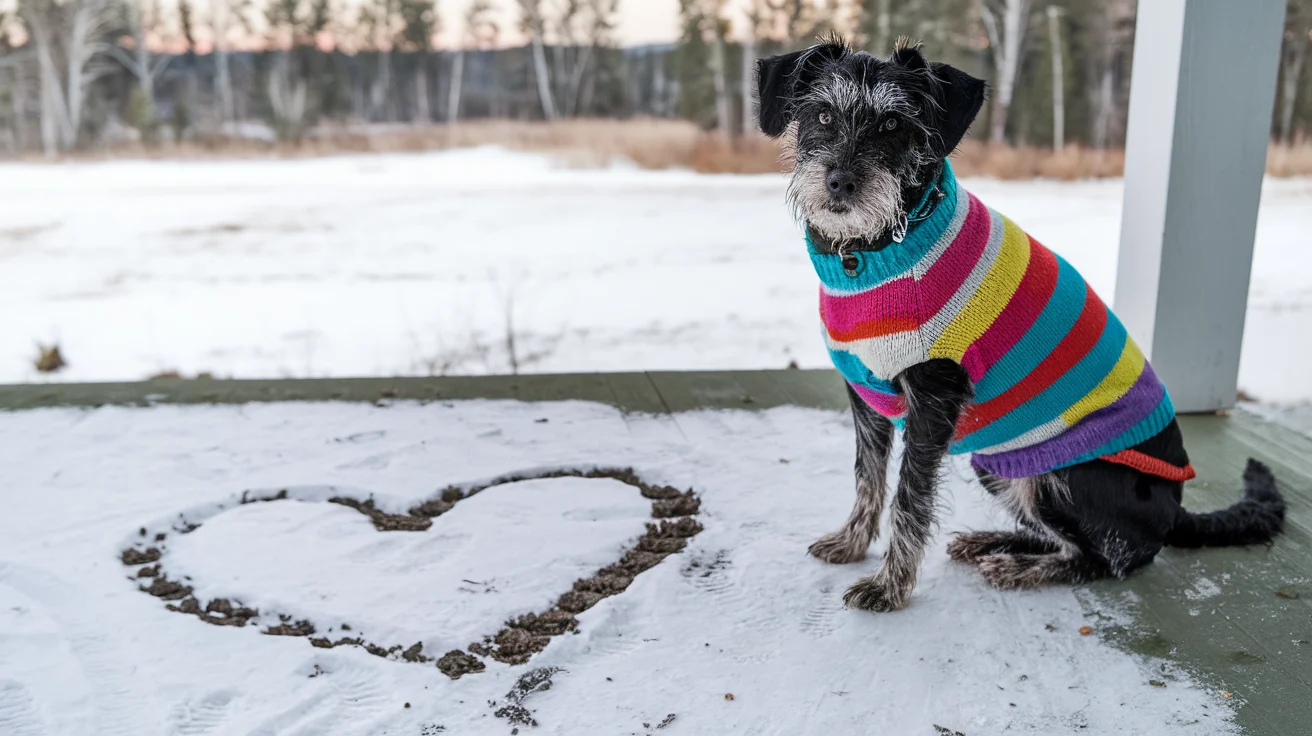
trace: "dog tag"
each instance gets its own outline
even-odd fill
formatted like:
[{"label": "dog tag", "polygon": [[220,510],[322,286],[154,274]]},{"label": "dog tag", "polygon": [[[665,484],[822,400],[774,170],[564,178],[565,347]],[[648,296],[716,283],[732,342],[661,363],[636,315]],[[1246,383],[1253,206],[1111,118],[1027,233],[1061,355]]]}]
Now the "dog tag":
[{"label": "dog tag", "polygon": [[907,215],[903,213],[900,217],[892,232],[892,240],[896,243],[902,243],[906,237],[909,227],[909,223]]}]

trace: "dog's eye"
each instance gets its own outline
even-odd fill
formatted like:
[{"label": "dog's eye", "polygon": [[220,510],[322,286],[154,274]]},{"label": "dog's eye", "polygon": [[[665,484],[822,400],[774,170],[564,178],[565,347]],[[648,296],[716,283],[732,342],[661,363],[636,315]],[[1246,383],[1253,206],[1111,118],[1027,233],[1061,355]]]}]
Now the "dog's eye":
[{"label": "dog's eye", "polygon": [[896,129],[898,125],[898,121],[894,118],[890,118],[881,125],[881,131],[886,132],[890,132]]},{"label": "dog's eye", "polygon": [[821,125],[827,125],[831,124],[832,120],[832,116],[827,112],[821,112],[819,115],[819,121]]}]

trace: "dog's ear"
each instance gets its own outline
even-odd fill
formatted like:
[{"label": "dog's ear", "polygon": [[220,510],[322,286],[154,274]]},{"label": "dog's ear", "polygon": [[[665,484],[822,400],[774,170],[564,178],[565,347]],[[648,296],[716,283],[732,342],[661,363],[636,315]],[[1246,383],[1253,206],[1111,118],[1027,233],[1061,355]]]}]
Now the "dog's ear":
[{"label": "dog's ear", "polygon": [[763,59],[757,61],[758,113],[759,127],[765,135],[775,138],[783,134],[791,121],[791,100],[793,96],[794,76],[798,62],[807,51],[800,51]]},{"label": "dog's ear", "polygon": [[897,39],[890,61],[913,71],[924,71],[929,69],[930,65],[923,53],[921,44],[908,37],[904,36]]},{"label": "dog's ear", "polygon": [[759,60],[757,64],[758,114],[760,128],[768,137],[777,138],[784,133],[793,119],[795,108],[795,101],[809,89],[827,64],[844,57],[851,52],[845,44],[835,41],[829,41],[804,50]]},{"label": "dog's ear", "polygon": [[937,81],[935,98],[940,109],[939,118],[939,149],[936,153],[945,158],[954,151],[966,134],[985,101],[987,84],[983,81],[945,63],[932,63],[929,68]]}]

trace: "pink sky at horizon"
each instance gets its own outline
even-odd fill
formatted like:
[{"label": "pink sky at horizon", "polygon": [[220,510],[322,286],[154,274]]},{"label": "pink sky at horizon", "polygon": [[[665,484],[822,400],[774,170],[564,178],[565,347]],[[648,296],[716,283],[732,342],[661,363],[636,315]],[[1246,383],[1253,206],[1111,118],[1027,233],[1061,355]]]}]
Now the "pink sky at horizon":
[{"label": "pink sky at horizon", "polygon": [[[617,39],[622,46],[672,42],[678,38],[678,0],[620,0],[618,18]],[[453,45],[463,30],[463,15],[472,0],[438,0],[443,30],[439,37],[443,46]],[[499,11],[498,18],[504,41],[514,37],[518,34],[518,17],[515,0],[493,0]],[[743,0],[729,0],[729,6],[739,6]]]},{"label": "pink sky at horizon", "polygon": [[[618,23],[615,36],[621,46],[674,42],[678,36],[678,0],[619,0]],[[436,0],[442,28],[435,38],[439,49],[449,49],[457,46],[464,31],[464,15],[473,0]],[[501,33],[499,42],[503,45],[516,45],[524,41],[519,31],[519,17],[516,0],[492,0],[495,11],[494,16]],[[152,38],[150,44],[155,49],[176,51],[179,43],[176,25],[176,0],[163,0],[159,5],[164,9],[166,29],[164,38]],[[197,34],[199,52],[208,53],[211,49],[211,35],[204,25],[209,22],[213,0],[191,0],[203,25]],[[230,49],[250,49],[263,47],[264,41],[258,30],[253,37],[240,39],[235,36],[240,34],[234,23],[233,33],[228,36]],[[747,0],[727,0],[727,17],[737,22],[741,13],[737,9],[746,5]],[[267,0],[254,0],[254,11],[249,13],[258,28],[262,20],[262,7]],[[0,0],[0,11],[11,10],[17,0]],[[368,0],[346,0],[347,6],[357,6]],[[545,0],[544,5],[551,8],[554,4],[553,0]]]}]

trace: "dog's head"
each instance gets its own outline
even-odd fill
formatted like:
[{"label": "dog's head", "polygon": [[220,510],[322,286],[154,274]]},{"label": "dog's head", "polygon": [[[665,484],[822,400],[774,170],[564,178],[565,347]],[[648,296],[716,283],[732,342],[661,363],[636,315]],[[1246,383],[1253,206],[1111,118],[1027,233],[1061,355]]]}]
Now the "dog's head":
[{"label": "dog's head", "polygon": [[758,61],[759,120],[762,131],[773,138],[789,134],[788,144],[794,148],[795,166],[787,195],[797,217],[836,244],[876,239],[895,226],[930,182],[940,160],[948,156],[961,141],[985,100],[985,83],[949,65],[928,62],[918,45],[901,40],[888,60],[853,50],[838,38],[801,51]]}]

